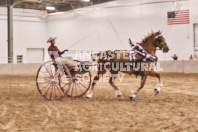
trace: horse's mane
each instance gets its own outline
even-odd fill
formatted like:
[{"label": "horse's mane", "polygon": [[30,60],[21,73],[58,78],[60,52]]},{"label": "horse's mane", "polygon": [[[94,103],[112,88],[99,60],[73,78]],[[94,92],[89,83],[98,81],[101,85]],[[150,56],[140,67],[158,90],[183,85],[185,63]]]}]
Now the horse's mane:
[{"label": "horse's mane", "polygon": [[142,39],[141,44],[142,44],[154,35],[153,31],[152,33],[150,33]]}]

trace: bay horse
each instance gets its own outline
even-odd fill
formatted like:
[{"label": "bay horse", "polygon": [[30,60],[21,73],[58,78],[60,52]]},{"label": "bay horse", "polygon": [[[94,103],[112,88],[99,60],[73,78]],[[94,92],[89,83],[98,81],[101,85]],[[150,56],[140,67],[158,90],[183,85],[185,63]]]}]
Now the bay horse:
[{"label": "bay horse", "polygon": [[[130,55],[128,51],[124,51],[118,50],[116,51],[110,51],[100,52],[98,55],[97,63],[99,64],[101,63],[105,65],[99,65],[97,74],[94,78],[91,89],[89,91],[87,95],[87,99],[90,100],[92,97],[94,87],[97,82],[103,74],[104,74],[109,70],[111,74],[111,76],[109,80],[110,85],[114,88],[117,97],[122,97],[122,93],[121,92],[115,84],[114,81],[117,76],[119,71],[126,73],[130,75],[132,74],[139,75],[141,76],[141,83],[140,87],[133,92],[133,90],[130,96],[130,100],[135,100],[135,98],[138,93],[144,86],[148,75],[150,76],[157,77],[159,80],[158,88],[156,89],[155,90],[156,94],[158,94],[160,90],[160,89],[163,85],[161,78],[159,73],[155,72],[153,69],[149,70],[143,69],[141,68],[134,70],[135,66],[138,62],[140,63],[139,67],[143,67],[144,65],[151,66],[152,62],[147,59],[143,62],[143,56],[136,54],[135,56],[136,58],[134,63],[131,63],[129,57],[130,59]],[[169,48],[166,42],[164,37],[162,35],[162,31],[159,30],[158,32],[153,32],[149,34],[143,39],[142,40],[140,44],[143,48],[143,49],[147,51],[150,55],[155,56],[157,48],[161,50],[165,53],[169,52]],[[114,63],[125,63],[123,67],[120,67],[115,70],[111,69],[111,68]],[[130,70],[122,70],[122,68],[126,68],[126,62],[130,62],[129,69]],[[111,63],[107,65],[104,64],[107,63]],[[104,56],[105,53],[108,56]]]}]

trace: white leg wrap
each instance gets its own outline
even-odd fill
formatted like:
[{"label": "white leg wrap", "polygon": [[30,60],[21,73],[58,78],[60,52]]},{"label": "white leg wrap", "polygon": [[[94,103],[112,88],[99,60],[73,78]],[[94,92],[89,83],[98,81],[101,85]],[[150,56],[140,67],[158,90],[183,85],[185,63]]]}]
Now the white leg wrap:
[{"label": "white leg wrap", "polygon": [[135,98],[136,96],[137,95],[133,94],[129,97],[131,97]]},{"label": "white leg wrap", "polygon": [[161,89],[161,87],[156,87],[156,88],[159,92]]},{"label": "white leg wrap", "polygon": [[121,91],[117,90],[115,92],[116,95],[122,95]]},{"label": "white leg wrap", "polygon": [[162,88],[163,86],[163,82],[161,80],[160,85]]},{"label": "white leg wrap", "polygon": [[160,88],[164,86],[163,85],[162,80],[160,83],[156,85],[156,90],[157,88],[158,92],[162,89]]},{"label": "white leg wrap", "polygon": [[91,91],[88,95],[87,93],[87,97],[89,98],[92,98],[92,93]]},{"label": "white leg wrap", "polygon": [[156,83],[156,88],[159,87],[163,87],[163,83],[162,82],[157,84]]},{"label": "white leg wrap", "polygon": [[134,90],[131,90],[131,94],[134,94],[135,93]]}]

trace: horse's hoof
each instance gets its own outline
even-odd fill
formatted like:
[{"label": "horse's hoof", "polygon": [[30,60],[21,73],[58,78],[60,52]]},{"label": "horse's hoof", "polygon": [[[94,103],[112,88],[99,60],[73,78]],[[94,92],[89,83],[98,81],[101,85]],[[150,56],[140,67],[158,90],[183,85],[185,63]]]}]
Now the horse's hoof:
[{"label": "horse's hoof", "polygon": [[86,99],[90,101],[92,99],[90,97],[86,97]]},{"label": "horse's hoof", "polygon": [[118,98],[122,98],[122,95],[117,95]]},{"label": "horse's hoof", "polygon": [[156,94],[157,96],[159,92],[159,90],[158,89],[154,89],[154,90]]},{"label": "horse's hoof", "polygon": [[130,100],[134,101],[135,99],[135,97],[130,97],[129,96]]}]

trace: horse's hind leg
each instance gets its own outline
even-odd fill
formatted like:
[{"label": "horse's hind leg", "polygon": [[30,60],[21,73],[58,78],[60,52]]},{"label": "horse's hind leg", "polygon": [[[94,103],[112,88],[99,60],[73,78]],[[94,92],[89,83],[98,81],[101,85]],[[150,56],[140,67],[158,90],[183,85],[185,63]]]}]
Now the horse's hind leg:
[{"label": "horse's hind leg", "polygon": [[130,97],[131,100],[135,100],[135,98],[139,91],[144,87],[147,77],[147,75],[143,75],[141,78],[141,85],[134,93],[132,90],[132,95]]},{"label": "horse's hind leg", "polygon": [[121,98],[122,97],[122,93],[121,92],[115,84],[115,80],[118,74],[118,71],[113,72],[112,70],[111,72],[111,76],[109,80],[110,85],[115,89],[115,94],[118,95],[116,96]]},{"label": "horse's hind leg", "polygon": [[101,76],[107,72],[105,71],[107,70],[103,69],[100,71],[101,70],[98,71],[96,76],[94,77],[93,82],[91,88],[88,93],[86,97],[87,97],[88,101],[89,100],[92,98],[93,92],[94,87],[97,82],[100,78],[101,77],[103,77]]}]

